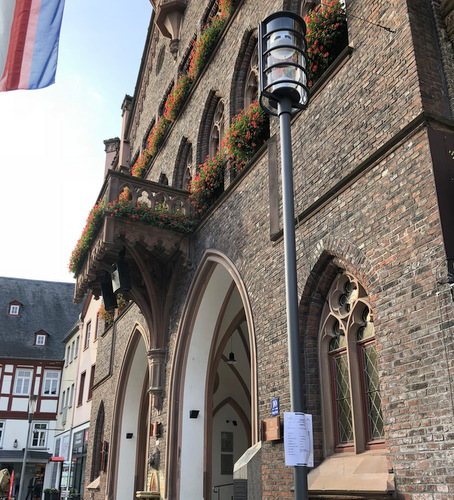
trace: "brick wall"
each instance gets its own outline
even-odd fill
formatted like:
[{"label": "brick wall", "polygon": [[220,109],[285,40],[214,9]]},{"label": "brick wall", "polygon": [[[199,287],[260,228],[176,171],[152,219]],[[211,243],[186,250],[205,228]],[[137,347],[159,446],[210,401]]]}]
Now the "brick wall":
[{"label": "brick wall", "polygon": [[[308,109],[296,118],[292,124],[296,213],[302,215],[296,230],[303,373],[307,410],[313,415],[316,463],[323,461],[323,444],[317,340],[320,316],[326,294],[340,265],[358,276],[371,298],[377,344],[389,469],[394,469],[397,493],[405,500],[446,500],[454,495],[452,474],[453,362],[452,329],[454,318],[449,287],[439,283],[438,276],[446,261],[424,111],[440,116],[446,129],[453,129],[449,119],[450,85],[443,87],[427,2],[349,0],[347,6],[352,55],[313,98]],[[269,417],[271,398],[280,397],[281,413],[290,409],[282,239],[270,240],[270,218],[282,209],[270,203],[267,150],[254,165],[234,181],[222,201],[215,207],[194,235],[193,267],[179,276],[169,323],[167,381],[161,414],[154,410],[150,420],[163,423],[163,434],[158,446],[162,459],[159,470],[163,481],[170,370],[183,307],[192,280],[205,251],[213,248],[225,254],[236,266],[244,282],[253,314],[257,348],[258,420]],[[230,120],[229,110],[236,108],[230,100],[235,63],[244,36],[268,14],[282,7],[282,2],[245,0],[225,33],[218,48],[171,131],[162,150],[157,155],[148,178],[157,182],[162,172],[171,180],[183,137],[196,148],[199,129],[204,122],[204,108],[211,91],[224,96],[227,126]],[[263,499],[292,498],[293,469],[284,466],[283,442],[262,444]],[[152,70],[136,139],[131,149],[136,152],[170,81],[176,77],[177,67],[167,48],[160,74]],[[139,315],[135,307],[119,321],[115,355],[116,371],[93,394],[93,413],[106,393],[115,394],[118,371],[129,334]],[[180,43],[180,56],[184,54],[198,27],[207,2],[188,1]],[[110,352],[109,333],[99,341],[97,373],[106,372],[104,354]],[[113,405],[109,398],[103,400],[106,407],[106,431],[111,424]],[[278,120],[271,119],[271,134],[278,134]],[[168,41],[159,37],[156,53]],[[450,55],[442,40],[444,62]]]}]

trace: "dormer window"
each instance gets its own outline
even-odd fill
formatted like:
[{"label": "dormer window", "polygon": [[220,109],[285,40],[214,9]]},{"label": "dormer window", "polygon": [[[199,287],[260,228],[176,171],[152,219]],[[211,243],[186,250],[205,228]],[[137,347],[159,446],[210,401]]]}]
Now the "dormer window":
[{"label": "dormer window", "polygon": [[34,345],[39,346],[45,346],[47,343],[47,338],[48,334],[45,331],[41,330],[40,331],[35,333],[35,340]]},{"label": "dormer window", "polygon": [[15,316],[17,317],[21,315],[20,314],[21,303],[17,301],[14,301],[9,304],[7,316]]}]

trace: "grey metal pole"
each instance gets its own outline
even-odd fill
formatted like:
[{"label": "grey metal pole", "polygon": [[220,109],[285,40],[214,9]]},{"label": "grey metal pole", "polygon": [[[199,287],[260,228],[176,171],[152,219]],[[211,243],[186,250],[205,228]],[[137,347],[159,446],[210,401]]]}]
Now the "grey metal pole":
[{"label": "grey metal pole", "polygon": [[[291,112],[292,106],[289,98],[281,98],[278,103],[278,113],[280,121],[281,163],[283,199],[283,227],[285,264],[286,298],[287,328],[289,360],[291,411],[296,412],[303,412],[303,393],[301,377],[301,367],[299,341],[298,291],[297,286],[296,253],[294,215],[293,165],[292,158],[291,129]],[[308,500],[307,466],[294,466],[294,500]]]},{"label": "grey metal pole", "polygon": [[28,447],[31,435],[32,424],[33,416],[32,414],[29,414],[28,423],[28,427],[27,440],[25,446],[23,459],[22,468],[19,487],[19,497],[23,500],[25,500],[26,496],[23,491],[24,485],[25,475],[26,463],[28,451]]}]

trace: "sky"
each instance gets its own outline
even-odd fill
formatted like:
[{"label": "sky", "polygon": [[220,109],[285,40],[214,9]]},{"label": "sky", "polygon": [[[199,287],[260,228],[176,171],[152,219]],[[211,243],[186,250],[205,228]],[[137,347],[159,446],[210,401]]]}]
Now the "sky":
[{"label": "sky", "polygon": [[59,57],[55,84],[43,89],[0,92],[0,176],[1,194],[0,224],[2,236],[0,240],[0,276],[49,281],[75,282],[68,268],[70,256],[81,234],[90,210],[96,202],[103,182],[105,159],[104,140],[121,136],[121,105],[126,94],[133,96],[152,9],[149,0],[66,0],[60,37]]}]

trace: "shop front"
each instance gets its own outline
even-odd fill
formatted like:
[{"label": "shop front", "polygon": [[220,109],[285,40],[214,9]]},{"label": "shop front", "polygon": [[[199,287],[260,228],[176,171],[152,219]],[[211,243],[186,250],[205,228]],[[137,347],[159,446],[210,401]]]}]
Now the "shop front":
[{"label": "shop front", "polygon": [[[25,479],[23,483],[27,489],[25,500],[41,500],[45,475],[47,465],[51,456],[49,453],[45,452],[28,450],[27,461],[25,468]],[[23,454],[23,450],[0,450],[0,470],[7,469],[12,479],[12,498],[17,498],[19,493],[19,485],[22,472]],[[9,489],[5,494],[4,490],[0,492],[0,499],[8,498]]]},{"label": "shop front", "polygon": [[74,434],[72,452],[70,490],[71,494],[70,499],[78,500],[83,498],[83,491],[85,475],[85,466],[87,453],[88,439],[88,429],[80,430]]}]

